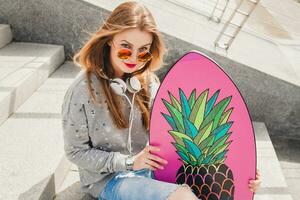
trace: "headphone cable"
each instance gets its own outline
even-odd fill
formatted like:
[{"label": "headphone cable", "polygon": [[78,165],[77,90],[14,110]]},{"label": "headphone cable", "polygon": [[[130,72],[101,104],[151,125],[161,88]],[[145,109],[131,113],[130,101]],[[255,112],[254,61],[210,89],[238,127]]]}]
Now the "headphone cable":
[{"label": "headphone cable", "polygon": [[126,96],[128,95],[123,94],[129,103],[131,107],[129,119],[129,130],[128,135],[127,148],[129,151],[131,157],[132,155],[132,151],[131,138],[132,124],[133,120],[134,108],[133,110],[134,106],[134,98],[136,93],[133,93],[132,102],[130,102],[130,99]]}]

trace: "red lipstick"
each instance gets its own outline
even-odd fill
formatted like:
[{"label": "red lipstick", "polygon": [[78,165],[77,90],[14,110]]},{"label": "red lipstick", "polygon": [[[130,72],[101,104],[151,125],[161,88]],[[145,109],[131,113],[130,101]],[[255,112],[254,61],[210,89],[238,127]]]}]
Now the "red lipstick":
[{"label": "red lipstick", "polygon": [[123,63],[128,67],[131,68],[133,68],[137,65],[135,64]]}]

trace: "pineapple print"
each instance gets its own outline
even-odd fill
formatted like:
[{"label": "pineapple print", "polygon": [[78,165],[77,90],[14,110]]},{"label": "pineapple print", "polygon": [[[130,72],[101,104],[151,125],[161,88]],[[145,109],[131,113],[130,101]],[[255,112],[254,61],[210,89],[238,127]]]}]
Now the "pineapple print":
[{"label": "pineapple print", "polygon": [[179,92],[180,100],[177,99],[168,91],[170,98],[170,103],[164,99],[162,100],[170,114],[161,113],[172,128],[168,132],[173,138],[175,142],[171,144],[176,148],[176,152],[183,164],[177,172],[176,179],[176,183],[181,184],[188,184],[199,199],[206,200],[234,200],[234,180],[232,171],[225,163],[228,147],[232,141],[227,140],[232,132],[228,131],[234,122],[228,120],[233,108],[225,110],[231,100],[231,96],[224,98],[215,105],[220,90],[216,91],[208,101],[207,100],[209,90],[207,89],[196,98],[196,89],[193,90],[188,99],[183,91],[179,87]]}]

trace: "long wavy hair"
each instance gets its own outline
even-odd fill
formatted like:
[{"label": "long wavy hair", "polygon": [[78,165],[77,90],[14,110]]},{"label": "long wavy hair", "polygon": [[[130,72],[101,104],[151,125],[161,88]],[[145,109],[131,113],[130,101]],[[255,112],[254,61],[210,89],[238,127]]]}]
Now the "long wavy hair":
[{"label": "long wavy hair", "polygon": [[161,68],[164,64],[163,57],[167,50],[164,45],[162,37],[159,31],[158,31],[156,23],[150,11],[143,5],[134,1],[130,1],[121,4],[113,10],[113,11],[104,22],[102,26],[96,31],[73,58],[74,63],[86,71],[86,75],[89,93],[93,102],[98,106],[91,84],[91,73],[94,73],[100,81],[100,83],[105,95],[109,110],[114,122],[118,128],[127,128],[129,123],[124,117],[124,113],[121,112],[120,104],[121,97],[112,91],[109,86],[109,82],[106,77],[113,78],[115,74],[109,58],[110,48],[108,42],[112,40],[114,35],[128,29],[135,28],[151,33],[153,37],[152,43],[150,48],[153,58],[149,61],[140,69],[130,74],[124,73],[124,78],[134,75],[141,81],[142,88],[135,96],[135,104],[137,104],[142,113],[142,122],[146,130],[149,130],[150,118],[150,104],[149,106],[150,94],[148,89],[149,81],[149,76],[154,76],[156,81],[160,82],[154,72]]}]

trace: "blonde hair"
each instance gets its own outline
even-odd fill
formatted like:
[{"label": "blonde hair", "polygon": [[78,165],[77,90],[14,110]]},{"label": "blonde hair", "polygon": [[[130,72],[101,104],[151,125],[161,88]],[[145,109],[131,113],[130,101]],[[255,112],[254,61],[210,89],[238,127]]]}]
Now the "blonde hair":
[{"label": "blonde hair", "polygon": [[[150,48],[153,58],[145,64],[145,66],[131,74],[136,76],[141,81],[142,88],[135,96],[135,102],[139,107],[142,113],[142,118],[143,124],[146,130],[149,130],[150,120],[150,106],[149,104],[150,96],[147,85],[149,84],[147,76],[152,75],[159,82],[158,77],[153,73],[163,66],[163,54],[167,51],[163,42],[161,34],[157,29],[157,26],[153,17],[149,10],[143,5],[134,1],[130,1],[121,4],[117,7],[116,7],[103,24],[92,36],[85,44],[79,52],[74,55],[73,59],[74,63],[82,68],[86,70],[86,77],[88,81],[88,89],[93,102],[97,104],[94,92],[92,92],[91,79],[91,73],[94,73],[100,81],[107,101],[106,101],[114,122],[118,128],[128,128],[128,121],[124,120],[124,116],[119,107],[120,105],[120,97],[109,89],[109,82],[106,77],[112,78],[114,75],[114,71],[111,65],[109,57],[110,46],[107,43],[112,40],[114,35],[128,29],[134,28],[138,28],[142,31],[148,32],[152,34],[153,40]],[[130,74],[125,73],[124,75],[126,79]]]}]

